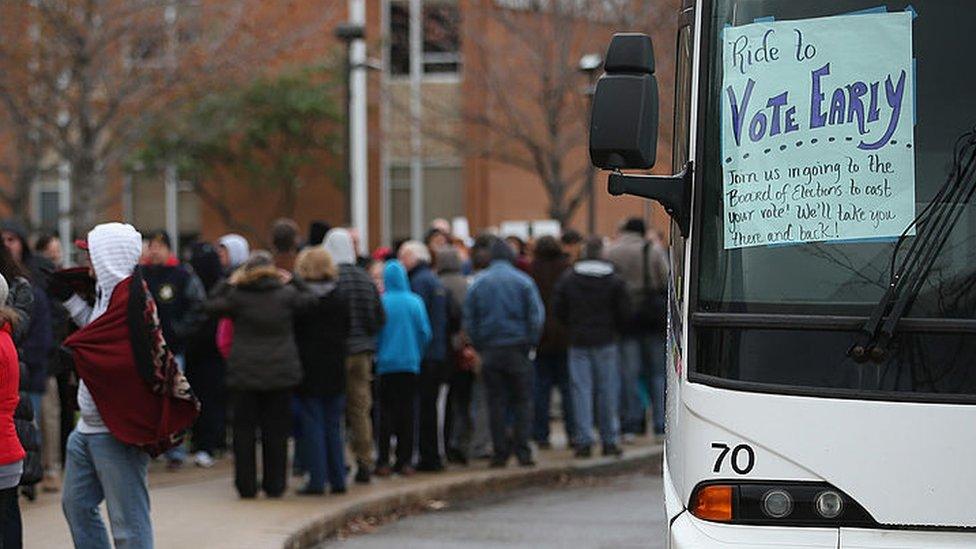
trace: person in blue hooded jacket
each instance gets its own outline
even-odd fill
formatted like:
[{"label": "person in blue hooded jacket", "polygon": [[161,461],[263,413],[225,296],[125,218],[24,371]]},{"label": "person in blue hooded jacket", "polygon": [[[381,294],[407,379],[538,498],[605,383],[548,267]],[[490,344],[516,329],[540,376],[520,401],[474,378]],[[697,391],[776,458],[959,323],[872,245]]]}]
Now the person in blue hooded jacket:
[{"label": "person in blue hooded jacket", "polygon": [[[417,387],[417,379],[423,358],[432,339],[432,330],[423,300],[410,290],[406,269],[399,261],[388,261],[384,270],[385,293],[381,298],[387,320],[378,337],[377,370],[379,385],[380,415],[376,475],[387,476],[393,471],[405,476],[413,474],[414,470],[411,462],[414,451],[414,428],[416,412],[415,404]],[[389,464],[390,443],[391,436],[397,437],[395,466],[391,469]]]}]

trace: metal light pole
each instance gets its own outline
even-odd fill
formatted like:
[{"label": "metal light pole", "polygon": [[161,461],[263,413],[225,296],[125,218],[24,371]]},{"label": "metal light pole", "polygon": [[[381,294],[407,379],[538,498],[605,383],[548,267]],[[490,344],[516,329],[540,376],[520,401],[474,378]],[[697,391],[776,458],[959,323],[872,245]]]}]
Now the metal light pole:
[{"label": "metal light pole", "polygon": [[335,30],[335,37],[346,43],[346,59],[344,65],[345,87],[343,100],[346,116],[346,144],[346,204],[347,220],[349,224],[358,228],[356,211],[357,201],[355,196],[358,190],[353,173],[354,162],[353,155],[353,134],[352,127],[353,107],[352,75],[353,67],[353,47],[354,43],[363,39],[366,35],[366,30],[361,23],[347,22],[339,25]]},{"label": "metal light pole", "polygon": [[[588,109],[587,122],[592,115],[593,100],[598,73],[604,63],[601,55],[597,53],[591,53],[582,56],[579,61],[578,68],[588,79],[588,83],[584,93],[587,99]],[[591,163],[587,162],[588,166],[586,176],[586,182],[588,198],[587,205],[588,214],[587,223],[587,231],[590,236],[596,234],[596,192],[594,188],[596,169]]]}]

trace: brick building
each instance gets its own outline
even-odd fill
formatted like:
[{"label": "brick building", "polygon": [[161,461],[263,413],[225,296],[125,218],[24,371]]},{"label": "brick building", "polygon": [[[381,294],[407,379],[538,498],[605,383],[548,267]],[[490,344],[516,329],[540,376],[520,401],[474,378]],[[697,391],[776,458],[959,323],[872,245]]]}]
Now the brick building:
[{"label": "brick building", "polygon": [[[603,13],[593,7],[617,4],[577,0],[489,0],[414,0],[413,7],[420,6],[420,44],[411,41],[411,0],[366,0],[368,56],[375,61],[368,77],[368,202],[370,246],[408,237],[436,217],[466,217],[473,232],[512,221],[532,221],[552,218],[551,190],[568,181],[563,203],[578,202],[566,225],[585,231],[587,224],[586,200],[575,196],[587,174],[585,139],[588,77],[576,67],[582,54],[604,51],[614,30],[638,30],[654,34],[662,101],[662,138],[658,158],[660,171],[669,171],[673,45],[677,13],[676,0],[637,1],[627,12]],[[321,2],[289,0],[289,16],[267,25],[268,33],[287,33],[290,25],[303,26],[301,44],[278,57],[267,70],[340,59],[345,49],[332,32],[347,17],[346,4],[340,0],[323,16]],[[115,168],[102,218],[124,218],[144,229],[164,227],[167,219],[166,187],[160,174],[128,173]],[[301,225],[320,219],[335,225],[348,223],[348,198],[334,176],[342,158],[321,158],[322,166],[306,171],[294,216]],[[256,240],[277,216],[268,190],[232,184],[210,188],[241,225],[253,227]],[[214,238],[229,230],[225,220],[185,184],[177,194],[179,231],[183,237]],[[651,212],[645,201],[631,198],[611,198],[606,192],[604,175],[596,174],[596,231],[608,235],[623,217]],[[58,223],[58,199],[64,187],[55,169],[38,178],[32,198],[30,217],[38,227],[54,229]],[[418,173],[422,194],[413,193]],[[255,26],[266,24],[255,14]]]}]

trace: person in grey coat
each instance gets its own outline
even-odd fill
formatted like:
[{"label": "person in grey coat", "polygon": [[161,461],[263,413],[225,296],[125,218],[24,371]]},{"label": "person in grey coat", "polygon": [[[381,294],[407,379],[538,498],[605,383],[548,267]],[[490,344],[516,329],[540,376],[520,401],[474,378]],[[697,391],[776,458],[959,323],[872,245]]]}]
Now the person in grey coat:
[{"label": "person in grey coat", "polygon": [[303,374],[294,334],[294,317],[314,306],[317,300],[301,282],[275,267],[272,256],[265,251],[258,251],[230,277],[229,282],[215,289],[214,296],[206,303],[206,309],[211,315],[231,318],[234,322],[234,342],[228,361],[226,382],[233,395],[233,442],[235,469],[235,485],[241,498],[254,498],[257,492],[255,455],[257,429],[261,430],[263,467],[262,488],[268,497],[282,497],[286,487],[287,442],[290,431],[292,390],[302,381]]}]

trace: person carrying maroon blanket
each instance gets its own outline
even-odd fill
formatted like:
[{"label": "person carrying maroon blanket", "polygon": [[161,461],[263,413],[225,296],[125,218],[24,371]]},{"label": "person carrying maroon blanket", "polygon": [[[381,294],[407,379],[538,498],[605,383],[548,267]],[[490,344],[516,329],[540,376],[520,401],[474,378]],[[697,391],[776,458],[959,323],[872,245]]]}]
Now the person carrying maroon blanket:
[{"label": "person carrying maroon blanket", "polygon": [[[97,548],[112,547],[98,507],[104,499],[111,521],[114,546],[130,548],[152,548],[153,542],[147,475],[149,459],[178,443],[183,432],[193,424],[200,406],[166,344],[159,322],[156,305],[136,267],[142,250],[142,237],[131,225],[116,223],[97,225],[88,235],[87,244],[96,283],[96,297],[93,307],[77,295],[71,295],[63,303],[80,328],[64,342],[80,379],[78,398],[81,419],[68,439],[62,505],[76,547]],[[70,292],[58,290],[59,298]]]}]

